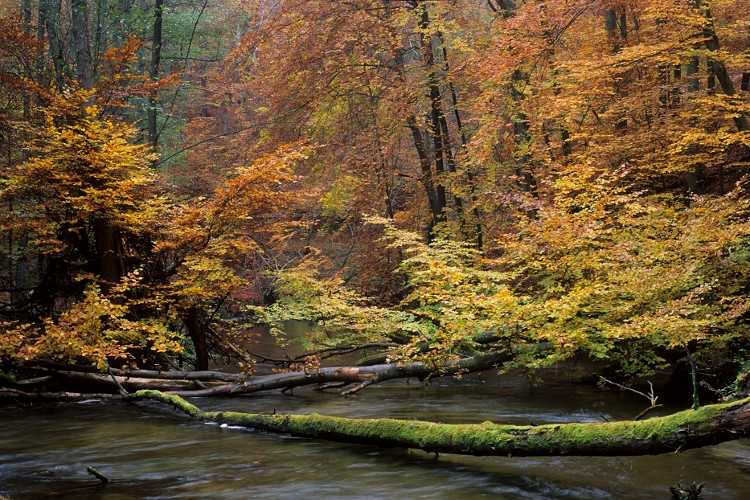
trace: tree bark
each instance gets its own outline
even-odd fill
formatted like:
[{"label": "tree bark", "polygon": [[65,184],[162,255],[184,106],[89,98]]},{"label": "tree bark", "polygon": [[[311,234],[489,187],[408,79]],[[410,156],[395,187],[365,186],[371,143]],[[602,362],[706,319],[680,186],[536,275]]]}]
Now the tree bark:
[{"label": "tree bark", "polygon": [[[457,129],[461,139],[461,148],[466,149],[468,145],[468,140],[463,126],[458,104],[458,98],[451,73],[448,57],[448,53],[442,33],[439,31],[435,34],[439,40],[442,47],[443,69],[451,98],[452,109]],[[482,251],[484,246],[484,238],[480,215],[478,198],[476,192],[476,185],[473,174],[470,169],[466,169],[465,172],[468,182],[469,196],[471,202],[472,208],[471,212],[474,219],[474,239],[478,250]],[[444,116],[441,125],[445,131],[446,136],[448,136],[447,122]],[[455,168],[451,172],[455,172]]]},{"label": "tree bark", "polygon": [[[712,75],[717,79],[724,94],[731,96],[736,93],[734,86],[728,71],[724,62],[710,57],[708,63]],[[714,27],[710,9],[705,8],[704,15],[707,21],[704,26],[703,33],[705,46],[710,52],[715,53],[719,51],[720,47],[719,40]],[[747,117],[741,113],[736,116],[733,119],[739,132],[750,130],[750,124]],[[696,8],[703,8],[702,0],[695,0],[694,4]]]},{"label": "tree bark", "polygon": [[75,74],[82,86],[86,89],[91,89],[93,86],[93,75],[94,71],[90,37],[89,22],[90,7],[87,0],[71,0],[72,22],[71,30],[75,54],[76,69]]},{"label": "tree bark", "polygon": [[708,406],[642,421],[552,424],[533,426],[506,425],[491,423],[455,425],[411,420],[345,418],[317,415],[267,415],[233,412],[206,412],[177,396],[154,391],[139,391],[125,398],[131,400],[155,400],[171,405],[195,419],[248,427],[255,429],[317,439],[392,448],[415,448],[429,452],[489,456],[618,456],[653,455],[701,447],[750,436],[750,398],[735,402]]},{"label": "tree bark", "polygon": [[434,171],[438,204],[445,209],[447,204],[446,190],[442,176],[446,171],[444,157],[453,155],[449,150],[450,146],[442,132],[440,119],[444,117],[441,94],[436,71],[432,37],[428,34],[431,22],[427,7],[422,3],[419,21],[419,27],[422,31],[420,38],[422,53],[428,75],[427,80],[429,90],[430,110],[430,121],[431,125],[428,129],[431,136],[434,149]]},{"label": "tree bark", "polygon": [[55,74],[55,81],[58,89],[63,89],[65,85],[66,68],[65,59],[63,53],[63,35],[60,33],[62,0],[40,0],[38,17],[40,34],[43,26],[46,31],[50,56],[53,63]]},{"label": "tree bark", "polygon": [[450,361],[440,366],[429,365],[421,362],[398,363],[353,367],[326,367],[313,371],[296,371],[257,377],[240,378],[236,383],[202,390],[178,392],[181,396],[232,396],[276,389],[288,389],[308,385],[343,382],[357,385],[341,394],[347,395],[356,392],[369,385],[387,380],[416,377],[422,379],[432,376],[446,376],[481,371],[492,368],[512,358],[512,353],[505,351],[497,351],[460,360]]},{"label": "tree bark", "polygon": [[[163,0],[155,0],[152,37],[151,60],[149,70],[149,78],[154,82],[158,80],[161,59],[162,37],[163,11]],[[149,142],[155,149],[158,145],[157,112],[157,98],[155,90],[148,96],[148,103],[147,122]]]},{"label": "tree bark", "polygon": [[365,366],[326,367],[313,371],[292,371],[260,376],[204,371],[190,372],[111,369],[112,376],[93,372],[93,367],[75,367],[66,369],[53,363],[44,363],[41,367],[28,367],[45,375],[56,376],[75,381],[78,386],[83,384],[101,391],[109,388],[113,391],[118,391],[112,377],[127,390],[152,389],[167,390],[181,396],[193,396],[228,397],[279,389],[290,389],[301,386],[340,383],[346,385],[357,384],[341,393],[349,395],[375,383],[402,378],[425,378],[471,373],[491,369],[513,357],[511,351],[496,351],[450,362],[438,366],[417,362],[384,364]]},{"label": "tree bark", "polygon": [[195,307],[190,307],[183,319],[184,323],[190,338],[193,343],[195,352],[195,369],[199,371],[204,371],[208,369],[209,359],[209,352],[206,333],[204,326],[202,323],[199,310]]},{"label": "tree bark", "polygon": [[109,221],[103,218],[98,218],[93,223],[93,232],[96,249],[96,269],[102,281],[102,290],[106,292],[110,286],[120,281],[125,271],[123,262],[122,249],[119,232]]}]

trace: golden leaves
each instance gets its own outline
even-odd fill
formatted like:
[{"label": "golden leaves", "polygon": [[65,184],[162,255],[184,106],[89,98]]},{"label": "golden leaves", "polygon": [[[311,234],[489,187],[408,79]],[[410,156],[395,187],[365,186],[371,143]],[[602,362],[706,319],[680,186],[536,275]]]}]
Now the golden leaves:
[{"label": "golden leaves", "polygon": [[107,368],[109,359],[140,360],[137,356],[143,357],[159,353],[179,353],[183,349],[179,341],[179,335],[169,330],[165,324],[152,320],[134,320],[132,313],[138,302],[127,297],[139,284],[137,273],[129,276],[116,286],[111,294],[103,294],[95,284],[89,287],[80,301],[73,304],[56,319],[46,317],[42,325],[9,325],[0,339],[0,356],[31,360],[42,358],[67,363],[91,363],[101,370]]}]

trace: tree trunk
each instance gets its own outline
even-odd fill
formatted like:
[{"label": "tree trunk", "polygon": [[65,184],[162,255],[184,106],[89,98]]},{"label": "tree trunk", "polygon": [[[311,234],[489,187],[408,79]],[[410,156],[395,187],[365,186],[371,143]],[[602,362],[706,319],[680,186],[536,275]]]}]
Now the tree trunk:
[{"label": "tree trunk", "polygon": [[[444,39],[440,31],[436,34],[442,47],[443,65],[443,70],[445,74],[450,94],[453,113],[457,129],[461,139],[461,148],[466,149],[468,145],[468,140],[463,126],[458,104],[458,99],[457,95],[451,74],[447,50]],[[479,210],[479,204],[476,192],[476,185],[473,174],[470,169],[466,169],[465,173],[468,181],[469,196],[472,206],[472,215],[474,219],[474,239],[478,250],[483,251],[484,239]],[[447,122],[444,116],[442,122],[444,125],[446,137],[448,135]]]},{"label": "tree trunk", "polygon": [[41,0],[39,6],[39,28],[40,34],[43,26],[46,31],[50,55],[54,67],[55,75],[55,79],[58,89],[62,90],[65,86],[66,67],[65,60],[63,53],[63,37],[60,32],[61,20],[61,0]]},{"label": "tree trunk", "polygon": [[89,27],[89,22],[90,7],[87,0],[71,0],[72,20],[72,24],[71,29],[75,54],[76,69],[75,74],[82,86],[86,89],[91,89],[93,86],[93,78],[94,72]]},{"label": "tree trunk", "polygon": [[533,173],[533,167],[531,164],[531,144],[532,140],[528,117],[522,109],[521,104],[523,97],[522,93],[518,90],[518,85],[526,85],[528,81],[528,76],[523,74],[520,70],[516,70],[513,75],[512,79],[511,96],[518,109],[512,120],[513,124],[514,135],[516,143],[516,172],[518,185],[522,192],[535,194],[536,188],[536,180]]},{"label": "tree trunk", "polygon": [[102,290],[106,292],[112,284],[119,282],[124,273],[124,264],[122,258],[122,247],[118,230],[108,221],[104,219],[96,219],[93,224],[93,232],[95,241],[96,249],[97,270],[102,281]]},{"label": "tree trunk", "polygon": [[[420,39],[423,58],[428,74],[427,84],[429,89],[430,111],[429,118],[431,126],[427,129],[431,137],[434,151],[434,169],[433,173],[438,206],[441,207],[441,213],[447,206],[447,200],[444,175],[447,171],[445,161],[452,162],[452,155],[451,146],[440,122],[445,119],[440,88],[436,69],[432,36],[428,34],[430,29],[431,22],[427,6],[422,4],[418,24],[421,32]],[[462,201],[457,197],[456,202],[456,211],[462,211]],[[445,219],[445,214],[441,214],[441,218],[435,218],[436,222]]]},{"label": "tree trunk", "polygon": [[208,369],[209,355],[205,328],[202,326],[199,311],[196,307],[191,307],[187,312],[183,321],[188,332],[190,338],[193,343],[195,352],[195,370],[203,371]]},{"label": "tree trunk", "polygon": [[[717,79],[724,94],[731,96],[736,93],[733,83],[724,62],[713,58],[709,57],[708,65],[712,76]],[[705,47],[714,54],[720,50],[720,43],[714,27],[711,13],[709,9],[705,8],[704,14],[706,21],[703,31]],[[750,125],[746,116],[740,113],[736,116],[733,119],[739,132],[750,130]],[[702,7],[702,0],[694,0],[694,6],[698,8]]]},{"label": "tree trunk", "polygon": [[[153,81],[158,80],[161,57],[162,39],[163,5],[163,0],[155,0],[152,39],[151,59],[149,71],[149,78]],[[157,114],[157,97],[155,91],[148,97],[148,104],[147,121],[149,142],[153,147],[157,147],[158,143]]]},{"label": "tree trunk", "polygon": [[[442,159],[442,154],[440,150],[440,145],[433,141],[433,154],[430,154],[429,146],[416,115],[412,114],[407,117],[406,121],[412,135],[420,166],[420,180],[425,189],[430,208],[431,216],[428,226],[427,237],[429,243],[434,236],[433,228],[438,224],[445,221],[445,215],[446,202],[445,189],[440,178]],[[395,71],[399,74],[403,85],[408,85],[404,77],[405,71],[404,53],[405,49],[394,50]],[[416,1],[407,3],[408,9],[416,9],[418,5]],[[429,137],[434,135],[436,131],[434,125],[432,131],[426,131]],[[418,22],[421,26],[423,22],[421,14]],[[435,114],[430,113],[430,122]],[[434,158],[436,168],[434,168],[432,158]],[[431,86],[430,92],[434,91]]]},{"label": "tree trunk", "polygon": [[421,182],[425,188],[432,217],[429,227],[428,234],[428,239],[432,237],[432,228],[438,223],[444,221],[444,210],[445,206],[443,197],[441,206],[441,200],[438,195],[437,184],[434,178],[431,165],[427,151],[427,147],[417,122],[416,117],[411,116],[407,118],[407,123],[412,133],[413,139],[420,163],[421,177]]},{"label": "tree trunk", "polygon": [[688,410],[668,416],[641,421],[552,424],[533,426],[507,425],[491,423],[455,425],[411,420],[345,418],[317,415],[267,415],[233,412],[205,412],[181,398],[156,391],[143,390],[125,397],[130,400],[155,400],[171,405],[197,420],[216,422],[302,437],[391,448],[415,448],[429,452],[489,456],[611,456],[655,455],[705,446],[750,436],[750,397],[737,402],[706,406],[697,410]]},{"label": "tree trunk", "polygon": [[341,394],[348,395],[372,384],[394,379],[414,377],[424,379],[433,376],[446,376],[476,372],[490,369],[513,358],[513,354],[507,351],[497,351],[455,361],[450,361],[439,367],[419,362],[399,363],[352,367],[327,367],[312,371],[294,371],[263,376],[238,379],[236,383],[198,391],[187,391],[178,393],[184,396],[230,396],[276,389],[288,389],[307,385],[335,383],[358,384]]}]

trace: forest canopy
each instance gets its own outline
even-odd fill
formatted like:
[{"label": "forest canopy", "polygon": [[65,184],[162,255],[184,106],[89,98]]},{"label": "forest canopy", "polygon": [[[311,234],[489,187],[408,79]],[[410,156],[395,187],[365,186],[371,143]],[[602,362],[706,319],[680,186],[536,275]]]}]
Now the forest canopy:
[{"label": "forest canopy", "polygon": [[7,377],[46,362],[80,367],[206,370],[222,358],[248,375],[263,358],[253,354],[253,326],[270,324],[281,341],[286,320],[305,320],[323,325],[320,334],[305,338],[308,357],[282,361],[286,370],[317,370],[327,349],[364,349],[391,363],[421,362],[438,374],[451,363],[481,354],[504,352],[501,370],[520,369],[531,378],[542,368],[583,355],[595,360],[621,382],[683,366],[715,399],[740,390],[750,362],[750,124],[750,1],[570,0],[525,1],[477,0],[314,0],[146,1],[103,1],[2,0],[0,14],[0,370]]}]

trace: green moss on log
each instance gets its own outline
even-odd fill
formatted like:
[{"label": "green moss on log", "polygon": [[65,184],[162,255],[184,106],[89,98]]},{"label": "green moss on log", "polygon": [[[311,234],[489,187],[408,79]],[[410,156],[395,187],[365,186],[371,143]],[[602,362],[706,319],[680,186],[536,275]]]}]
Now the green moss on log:
[{"label": "green moss on log", "polygon": [[712,405],[642,421],[552,424],[533,426],[508,425],[491,423],[453,425],[412,420],[376,419],[356,419],[317,415],[267,415],[233,412],[205,412],[177,396],[165,394],[158,391],[138,391],[127,398],[157,400],[175,407],[196,419],[223,423],[296,436],[386,447],[416,448],[431,452],[478,455],[517,456],[556,456],[560,455],[615,456],[657,454],[714,444],[750,435],[750,398],[731,403]]}]

